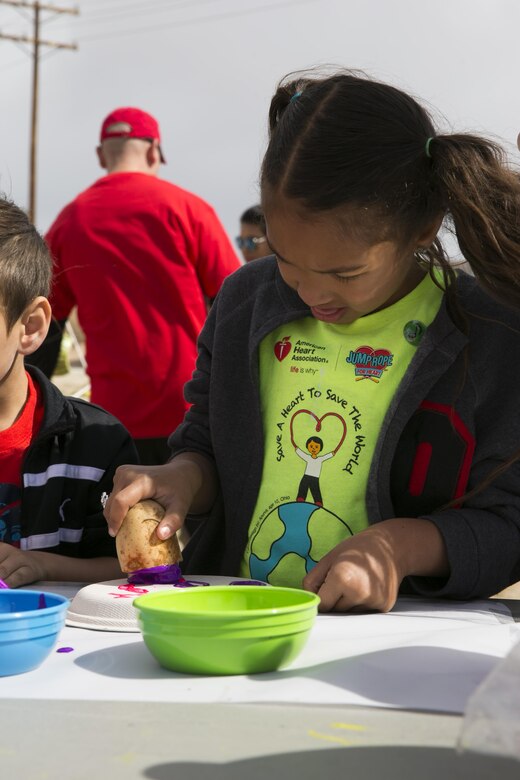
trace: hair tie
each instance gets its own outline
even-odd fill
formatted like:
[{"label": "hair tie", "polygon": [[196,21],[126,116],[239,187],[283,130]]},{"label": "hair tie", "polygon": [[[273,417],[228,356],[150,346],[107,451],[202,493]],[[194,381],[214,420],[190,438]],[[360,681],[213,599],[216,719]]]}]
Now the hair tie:
[{"label": "hair tie", "polygon": [[430,147],[431,143],[434,139],[434,137],[430,137],[426,140],[425,147],[425,152],[427,157],[430,158],[432,157],[430,150]]},{"label": "hair tie", "polygon": [[301,96],[302,92],[300,91],[298,91],[291,96],[290,101],[291,103],[298,99]]}]

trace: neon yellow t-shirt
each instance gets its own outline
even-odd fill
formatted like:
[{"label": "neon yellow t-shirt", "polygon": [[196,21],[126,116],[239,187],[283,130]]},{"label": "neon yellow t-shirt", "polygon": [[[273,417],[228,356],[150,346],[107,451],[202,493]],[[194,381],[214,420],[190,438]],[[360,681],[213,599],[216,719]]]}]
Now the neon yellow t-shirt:
[{"label": "neon yellow t-shirt", "polygon": [[441,304],[442,292],[427,275],[412,292],[388,308],[363,317],[350,324],[330,324],[308,317],[290,323],[271,332],[260,344],[260,389],[265,447],[262,480],[241,565],[240,575],[266,581],[272,584],[299,587],[305,574],[329,551],[347,537],[367,527],[365,497],[371,461],[382,422],[424,331],[434,318]]}]

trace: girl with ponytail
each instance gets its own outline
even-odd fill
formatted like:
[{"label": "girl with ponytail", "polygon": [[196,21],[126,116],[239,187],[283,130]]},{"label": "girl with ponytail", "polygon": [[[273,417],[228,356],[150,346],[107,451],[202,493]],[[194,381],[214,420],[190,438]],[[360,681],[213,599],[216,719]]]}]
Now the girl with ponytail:
[{"label": "girl with ponytail", "polygon": [[[261,172],[262,203],[272,255],[240,269],[222,286],[200,338],[197,368],[185,394],[192,407],[170,441],[174,457],[166,466],[150,469],[120,468],[106,514],[114,533],[130,505],[147,496],[159,499],[168,510],[158,532],[164,539],[183,524],[188,513],[199,518],[199,527],[184,552],[186,571],[239,575],[318,592],[322,610],[392,609],[399,592],[460,599],[488,597],[520,578],[520,315],[520,182],[497,143],[472,134],[439,134],[427,112],[410,94],[348,70],[330,75],[294,74],[281,81],[269,110],[270,137]],[[438,235],[442,224],[452,228],[471,275],[452,265]],[[318,455],[304,444],[317,436],[323,444]]]}]

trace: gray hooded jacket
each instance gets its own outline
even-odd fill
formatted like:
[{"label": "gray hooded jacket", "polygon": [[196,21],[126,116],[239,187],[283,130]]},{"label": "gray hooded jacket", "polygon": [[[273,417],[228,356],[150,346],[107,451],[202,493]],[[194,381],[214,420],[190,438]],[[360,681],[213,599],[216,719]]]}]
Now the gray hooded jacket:
[{"label": "gray hooded jacket", "polygon": [[[518,461],[461,506],[441,507],[481,484],[493,469],[520,448],[520,316],[487,297],[472,277],[460,273],[457,283],[457,299],[466,324],[459,329],[450,313],[446,296],[436,317],[422,339],[385,417],[373,458],[366,499],[370,524],[392,517],[425,517],[435,523],[444,538],[451,570],[448,579],[410,578],[404,588],[423,595],[467,599],[492,595],[520,577],[520,465]],[[226,280],[213,306],[199,340],[199,354],[196,369],[184,392],[192,406],[170,440],[174,455],[184,451],[198,451],[215,460],[221,492],[208,517],[198,518],[196,530],[185,551],[185,572],[237,575],[262,475],[264,449],[258,375],[258,348],[263,338],[276,327],[311,314],[298,295],[283,282],[273,257],[249,263]]]}]

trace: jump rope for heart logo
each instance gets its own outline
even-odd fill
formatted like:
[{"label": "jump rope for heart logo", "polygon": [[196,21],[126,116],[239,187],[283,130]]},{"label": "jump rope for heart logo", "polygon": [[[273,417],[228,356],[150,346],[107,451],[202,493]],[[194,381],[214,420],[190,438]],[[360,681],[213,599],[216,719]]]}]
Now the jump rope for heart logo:
[{"label": "jump rope for heart logo", "polygon": [[355,365],[355,380],[359,381],[364,379],[368,379],[378,384],[384,372],[393,364],[393,354],[389,351],[385,349],[374,349],[368,345],[358,347],[355,351],[351,351],[346,361]]},{"label": "jump rope for heart logo", "polygon": [[292,347],[292,345],[290,341],[290,337],[283,337],[280,341],[276,342],[274,346],[274,353],[277,359],[281,362],[289,353]]}]

